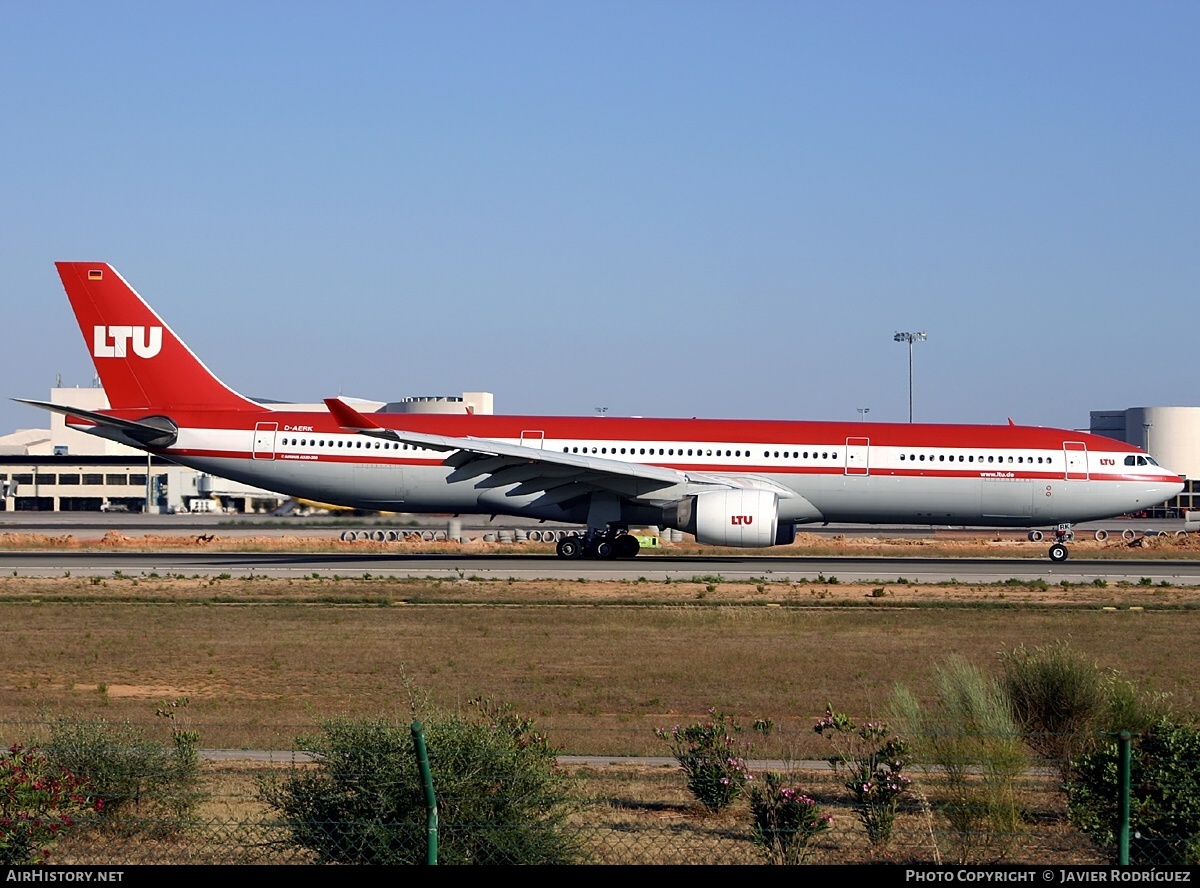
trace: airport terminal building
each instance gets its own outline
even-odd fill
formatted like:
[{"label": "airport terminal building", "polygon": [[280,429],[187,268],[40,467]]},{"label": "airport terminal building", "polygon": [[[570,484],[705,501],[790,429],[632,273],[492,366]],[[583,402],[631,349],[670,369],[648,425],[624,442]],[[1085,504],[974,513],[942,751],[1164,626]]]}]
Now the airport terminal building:
[{"label": "airport terminal building", "polygon": [[[0,511],[253,512],[270,512],[284,504],[288,497],[179,466],[166,459],[69,428],[61,414],[50,413],[50,429],[24,429],[0,438]],[[479,414],[493,413],[493,395],[486,392],[472,392],[457,396],[412,397],[393,402],[343,398],[355,408],[363,412],[416,413],[460,413],[468,409]],[[49,401],[89,410],[101,410],[110,406],[102,388],[52,388]],[[289,409],[326,411],[325,404],[289,404]]]}]

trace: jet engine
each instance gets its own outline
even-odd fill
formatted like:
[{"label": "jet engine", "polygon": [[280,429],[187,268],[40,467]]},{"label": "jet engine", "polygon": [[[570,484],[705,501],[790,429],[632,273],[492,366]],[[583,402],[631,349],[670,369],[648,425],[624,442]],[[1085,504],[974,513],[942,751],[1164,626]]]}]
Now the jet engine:
[{"label": "jet engine", "polygon": [[786,524],[781,535],[778,517],[778,498],[774,492],[754,489],[736,489],[705,492],[686,499],[664,511],[665,523],[695,535],[697,543],[735,547],[768,547],[794,539],[794,526]]}]

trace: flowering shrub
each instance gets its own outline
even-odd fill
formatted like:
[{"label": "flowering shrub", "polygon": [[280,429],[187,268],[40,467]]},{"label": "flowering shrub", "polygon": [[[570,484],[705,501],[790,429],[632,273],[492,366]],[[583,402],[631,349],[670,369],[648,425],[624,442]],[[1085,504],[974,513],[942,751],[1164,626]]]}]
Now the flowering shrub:
[{"label": "flowering shrub", "polygon": [[68,772],[56,769],[40,751],[13,745],[0,759],[0,865],[42,864],[47,861],[60,834],[74,824],[74,818],[91,810],[99,810],[101,804],[89,805],[85,794],[87,783]]},{"label": "flowering shrub", "polygon": [[836,770],[844,768],[847,778],[844,785],[853,793],[855,800],[853,807],[872,844],[882,846],[889,844],[897,811],[903,796],[910,790],[911,780],[901,772],[909,762],[909,747],[904,741],[894,736],[888,725],[882,722],[866,722],[858,726],[844,714],[835,712],[828,706],[824,717],[816,723],[813,730],[831,740],[836,754],[828,760]]},{"label": "flowering shrub", "polygon": [[711,720],[685,727],[676,725],[671,731],[661,728],[656,729],[655,734],[670,745],[672,753],[685,772],[688,788],[699,802],[710,811],[716,813],[731,804],[751,777],[744,758],[748,745],[735,739],[743,730],[733,719],[714,709],[709,709]]},{"label": "flowering shrub", "polygon": [[817,836],[829,830],[833,816],[822,812],[816,802],[797,787],[784,786],[781,775],[767,772],[763,784],[752,787],[750,794],[753,840],[763,851],[770,864],[803,864],[811,857],[813,843]]}]

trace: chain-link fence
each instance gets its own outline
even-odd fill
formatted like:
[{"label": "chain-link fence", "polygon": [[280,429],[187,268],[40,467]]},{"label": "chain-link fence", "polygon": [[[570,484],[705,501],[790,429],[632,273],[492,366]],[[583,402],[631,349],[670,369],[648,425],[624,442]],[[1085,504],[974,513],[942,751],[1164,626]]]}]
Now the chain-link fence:
[{"label": "chain-link fence", "polygon": [[[671,759],[560,757],[519,731],[500,759],[446,757],[436,738],[430,752],[444,756],[433,770],[440,819],[432,833],[419,783],[409,775],[411,752],[402,749],[399,766],[376,748],[335,747],[316,759],[300,753],[200,753],[184,747],[151,752],[131,744],[75,751],[92,788],[63,788],[60,775],[28,753],[63,755],[49,747],[0,756],[0,819],[0,863],[21,862],[14,837],[26,828],[25,844],[54,864],[203,864],[424,863],[431,833],[439,843],[439,863],[741,864],[762,862],[1095,865],[1119,862],[1124,837],[1132,848],[1133,864],[1195,864],[1200,848],[1200,735],[1188,728],[1174,734],[1134,736],[1125,779],[1117,741],[1101,743],[1092,759],[1067,767],[1043,760],[1000,779],[994,763],[976,760],[959,769],[913,763],[905,769],[908,781],[881,829],[878,810],[868,811],[869,794],[851,783],[845,761],[750,760],[745,784],[715,811],[699,801],[680,766]],[[1122,801],[1121,786],[1131,787],[1132,803]],[[541,748],[543,764],[524,761]]]},{"label": "chain-link fence", "polygon": [[[264,801],[263,787],[297,770],[310,771],[314,766],[203,761],[195,809],[180,816],[167,816],[154,798],[142,798],[115,816],[84,816],[60,833],[48,859],[56,863],[102,864],[183,863],[222,864],[308,864],[325,860],[372,860],[357,843],[386,845],[393,861],[423,862],[425,858],[423,823],[392,823],[383,810],[365,824],[308,823],[303,830]],[[490,852],[441,862],[519,862],[518,833],[551,828],[565,836],[566,859],[595,864],[767,863],[766,850],[754,834],[750,805],[745,795],[715,814],[691,799],[677,766],[610,764],[569,769],[568,783],[575,808],[561,824],[442,823],[441,841],[448,844],[465,832],[487,833]],[[827,864],[872,862],[914,864],[984,863],[1097,864],[1112,859],[1068,820],[1065,796],[1052,776],[1028,774],[1015,786],[1016,826],[990,810],[950,813],[944,785],[935,773],[915,780],[913,792],[899,807],[894,826],[885,842],[872,842],[855,811],[853,797],[829,766],[791,769],[785,779],[802,789],[830,819],[828,829],[808,842],[803,859]],[[505,775],[483,775],[492,792],[505,793]],[[342,844],[337,847],[313,847],[319,841]]]}]

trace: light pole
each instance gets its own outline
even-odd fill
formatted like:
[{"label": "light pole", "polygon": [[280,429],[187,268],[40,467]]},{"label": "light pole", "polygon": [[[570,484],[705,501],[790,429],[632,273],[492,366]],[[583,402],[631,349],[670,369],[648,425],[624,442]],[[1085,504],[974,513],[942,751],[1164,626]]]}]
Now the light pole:
[{"label": "light pole", "polygon": [[1151,430],[1153,426],[1153,422],[1143,422],[1142,425],[1144,432],[1145,451],[1148,455],[1150,454]]},{"label": "light pole", "polygon": [[870,412],[870,408],[856,408],[860,415],[860,422],[865,422],[865,416]]},{"label": "light pole", "polygon": [[927,340],[927,334],[924,330],[919,332],[897,332],[894,336],[894,341],[899,342],[905,342],[908,344],[909,361],[909,422],[913,423],[913,357],[912,347],[914,342]]}]

